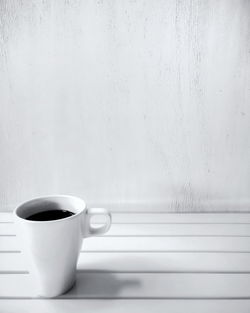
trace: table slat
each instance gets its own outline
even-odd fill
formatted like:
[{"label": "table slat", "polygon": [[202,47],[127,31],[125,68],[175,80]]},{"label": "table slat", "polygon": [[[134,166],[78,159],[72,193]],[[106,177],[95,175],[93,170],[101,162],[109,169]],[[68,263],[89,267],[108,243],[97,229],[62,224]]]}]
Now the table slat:
[{"label": "table slat", "polygon": [[39,299],[33,300],[21,299],[23,300],[11,299],[1,300],[1,306],[2,312],[11,313],[25,313],[30,312],[43,313],[47,312],[52,313],[67,313],[71,312],[78,313],[88,312],[103,313],[125,313],[129,312],[144,313],[153,313],[157,308],[157,313],[180,313],[184,312],[201,313],[249,313],[250,304],[250,300],[204,300],[154,300],[150,299],[146,300],[108,300],[89,300],[75,299],[72,301],[62,299],[60,300],[45,300]]},{"label": "table slat", "polygon": [[[142,253],[132,253],[81,253],[79,258],[77,267],[79,271],[91,271],[97,272],[101,271],[118,272],[201,272],[250,272],[250,254],[240,253],[201,253],[197,254],[191,253]],[[27,272],[29,268],[27,261],[22,253],[8,253],[0,255],[0,272]]]},{"label": "table slat", "polygon": [[[126,251],[143,252],[170,251],[181,252],[185,251],[204,252],[208,251],[213,252],[250,252],[250,237],[177,237],[94,237],[85,239],[83,243],[82,252],[95,251],[104,252],[111,251],[122,252]],[[2,236],[0,239],[0,251],[19,251],[21,250],[18,239],[17,237],[6,237]]]},{"label": "table slat", "polygon": [[[76,285],[67,293],[60,297],[69,299],[76,298],[116,298],[120,299],[125,298],[160,298],[238,298],[240,299],[245,298],[250,299],[250,274],[169,274],[163,273],[159,274],[131,273],[78,273]],[[9,297],[32,297],[36,296],[33,282],[30,274],[6,274],[0,276],[0,296],[4,298]]]},{"label": "table slat", "polygon": [[[112,236],[250,236],[250,224],[113,224],[110,229],[108,233],[103,236]],[[15,223],[0,223],[0,235],[16,235]]]},{"label": "table slat", "polygon": [[[202,223],[200,224],[209,223],[250,223],[250,213],[181,213],[183,214],[177,213],[135,213],[129,212],[131,213],[112,213],[113,223],[175,223]],[[13,216],[12,212],[5,212],[0,214],[0,222],[13,222]],[[95,217],[95,221],[103,222],[103,217]]]}]

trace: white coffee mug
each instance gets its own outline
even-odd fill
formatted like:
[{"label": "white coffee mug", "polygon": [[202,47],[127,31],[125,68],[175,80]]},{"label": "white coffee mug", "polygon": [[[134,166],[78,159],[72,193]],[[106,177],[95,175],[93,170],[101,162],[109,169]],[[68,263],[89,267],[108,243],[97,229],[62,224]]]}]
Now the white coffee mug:
[{"label": "white coffee mug", "polygon": [[[83,238],[103,234],[108,231],[111,225],[111,215],[105,208],[86,208],[85,202],[81,199],[77,197],[64,195],[54,195],[33,199],[24,203],[16,208],[14,212],[17,229],[17,235],[20,239],[22,250],[26,255],[30,266],[29,270],[35,279],[37,286],[37,295],[43,297],[54,297],[64,293],[72,287],[76,278],[76,267],[83,240]],[[51,210],[68,210],[75,214],[62,219],[45,221],[40,221],[26,220],[30,215],[41,212]],[[95,227],[91,226],[90,220],[93,215],[103,215],[107,218],[105,224],[99,227]]]}]

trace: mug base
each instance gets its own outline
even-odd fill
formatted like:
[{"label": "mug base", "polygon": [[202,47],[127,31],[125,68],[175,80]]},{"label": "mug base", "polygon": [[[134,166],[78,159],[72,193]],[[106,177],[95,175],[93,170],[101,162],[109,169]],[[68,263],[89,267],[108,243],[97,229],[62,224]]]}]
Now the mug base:
[{"label": "mug base", "polygon": [[72,283],[71,281],[71,285],[70,283],[66,288],[59,292],[54,293],[50,292],[46,293],[47,292],[39,292],[37,295],[37,297],[41,299],[44,298],[42,299],[53,298],[59,297],[64,294],[65,294],[71,290],[75,285],[76,281],[76,279],[74,279]]}]

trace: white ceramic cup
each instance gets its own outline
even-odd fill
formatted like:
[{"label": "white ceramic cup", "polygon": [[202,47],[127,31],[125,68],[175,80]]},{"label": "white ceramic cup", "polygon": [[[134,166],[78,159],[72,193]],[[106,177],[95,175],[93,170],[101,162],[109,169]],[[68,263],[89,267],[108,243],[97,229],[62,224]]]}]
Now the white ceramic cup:
[{"label": "white ceramic cup", "polygon": [[[64,293],[72,287],[76,278],[76,267],[79,254],[82,246],[83,238],[103,234],[108,231],[111,225],[111,215],[105,208],[87,208],[85,202],[81,199],[77,197],[64,195],[54,195],[33,199],[24,203],[17,207],[14,212],[17,229],[17,236],[19,237],[22,250],[26,256],[30,266],[29,270],[34,278],[37,285],[37,290],[36,295],[43,297],[54,297]],[[62,219],[46,221],[37,221],[27,220],[26,218],[33,214],[51,209],[68,210],[75,214]],[[105,224],[96,228],[91,225],[90,220],[93,215],[104,215],[106,218]]]}]

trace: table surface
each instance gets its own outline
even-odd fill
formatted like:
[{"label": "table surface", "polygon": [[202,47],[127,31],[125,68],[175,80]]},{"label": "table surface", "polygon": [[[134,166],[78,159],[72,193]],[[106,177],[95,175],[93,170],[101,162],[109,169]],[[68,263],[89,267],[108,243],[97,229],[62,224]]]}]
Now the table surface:
[{"label": "table surface", "polygon": [[244,213],[199,213],[195,214],[187,213],[178,214],[170,213],[113,213],[113,224],[109,232],[104,236],[86,239],[78,261],[77,281],[75,287],[61,297],[54,299],[36,299],[32,297],[32,284],[25,259],[20,250],[11,213],[0,213],[0,313],[25,312],[49,313],[60,312],[101,312],[118,313],[131,311],[138,312],[151,312],[155,310],[166,313],[186,312],[199,313],[206,312],[231,313],[250,312],[250,214]]}]

